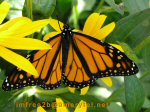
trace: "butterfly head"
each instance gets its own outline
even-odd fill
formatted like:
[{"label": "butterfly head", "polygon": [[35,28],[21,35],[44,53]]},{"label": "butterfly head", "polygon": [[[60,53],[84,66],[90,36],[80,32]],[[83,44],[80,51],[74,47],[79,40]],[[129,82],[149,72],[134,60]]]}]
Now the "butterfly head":
[{"label": "butterfly head", "polygon": [[65,29],[69,29],[69,25],[68,24],[64,24],[63,28]]},{"label": "butterfly head", "polygon": [[71,31],[71,29],[68,24],[64,24],[63,28],[63,32],[65,32],[66,33]]},{"label": "butterfly head", "polygon": [[66,36],[69,40],[71,35],[72,37],[72,31],[68,24],[64,24],[62,32],[62,37],[65,37],[66,39]]}]

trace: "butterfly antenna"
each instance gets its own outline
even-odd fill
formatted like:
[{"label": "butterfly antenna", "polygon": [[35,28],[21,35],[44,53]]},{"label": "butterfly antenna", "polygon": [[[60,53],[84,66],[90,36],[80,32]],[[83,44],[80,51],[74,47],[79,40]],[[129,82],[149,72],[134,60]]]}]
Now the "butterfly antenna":
[{"label": "butterfly antenna", "polygon": [[59,27],[62,32],[62,30],[60,26],[60,21],[58,20]]},{"label": "butterfly antenna", "polygon": [[60,28],[60,23],[57,13],[56,15],[58,22],[59,27],[62,32],[61,26]]}]

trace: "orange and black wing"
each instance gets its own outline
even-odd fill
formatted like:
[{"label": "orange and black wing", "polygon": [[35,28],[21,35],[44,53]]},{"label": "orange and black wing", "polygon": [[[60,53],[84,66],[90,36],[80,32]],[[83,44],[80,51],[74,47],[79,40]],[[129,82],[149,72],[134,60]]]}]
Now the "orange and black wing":
[{"label": "orange and black wing", "polygon": [[122,52],[121,51],[105,42],[103,42],[92,37],[79,33],[74,33],[74,43],[80,58],[81,62],[82,62],[87,73],[91,76],[91,75],[97,78],[105,77],[110,76],[126,76],[135,74],[138,72],[138,68],[136,64],[131,60]]},{"label": "orange and black wing", "polygon": [[78,88],[82,88],[86,86],[90,85],[95,82],[95,78],[90,76],[91,75],[87,74],[86,69],[85,69],[83,64],[84,64],[81,60],[77,51],[76,48],[75,49],[73,43],[70,43],[68,55],[67,64],[65,70],[65,72],[63,74],[63,81],[65,85],[72,87]]},{"label": "orange and black wing", "polygon": [[74,31],[73,37],[73,41],[71,46],[70,44],[70,49],[69,51],[67,64],[66,69],[64,76],[64,80],[66,85],[73,87],[82,88],[85,86],[92,85],[90,84],[94,83],[97,78],[99,78],[111,76],[126,76],[135,74],[138,72],[138,68],[134,62],[127,57],[124,53],[120,51],[116,48],[106,43],[89,36],[79,33],[75,33]]},{"label": "orange and black wing", "polygon": [[50,50],[44,50],[38,51],[34,53],[32,52],[28,58],[35,67],[39,74],[39,76],[37,77],[34,76],[19,69],[15,68],[10,75],[8,75],[4,81],[3,86],[2,85],[3,90],[8,91],[14,89],[18,89],[27,86],[32,86],[37,85],[45,89],[54,89],[58,87],[61,83],[62,75],[61,70],[62,64],[61,43],[61,39],[62,39],[60,35],[58,35],[52,38],[47,41],[52,47],[52,49]]}]

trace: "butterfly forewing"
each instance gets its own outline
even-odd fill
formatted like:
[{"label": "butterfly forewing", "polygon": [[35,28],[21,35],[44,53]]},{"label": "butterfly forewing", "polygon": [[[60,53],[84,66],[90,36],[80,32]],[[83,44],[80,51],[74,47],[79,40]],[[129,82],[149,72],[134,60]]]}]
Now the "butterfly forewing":
[{"label": "butterfly forewing", "polygon": [[81,62],[84,63],[83,66],[86,70],[87,74],[89,74],[95,77],[96,78],[98,78],[110,76],[123,76],[136,74],[138,72],[138,68],[135,63],[128,58],[124,53],[120,51],[116,48],[106,43],[89,36],[79,33],[74,33],[74,42],[76,46],[78,54],[80,54],[80,56],[79,57]]},{"label": "butterfly forewing", "polygon": [[30,55],[28,58],[34,66],[38,72],[40,76],[36,77],[19,69],[15,68],[10,75],[7,76],[2,86],[3,90],[9,91],[9,90],[21,88],[27,86],[31,86],[38,85],[45,89],[52,89],[56,88],[60,85],[62,77],[61,67],[62,65],[61,59],[62,61],[61,46],[61,36],[58,35],[48,40],[48,43],[53,46],[51,50],[44,50],[38,51],[35,53],[31,53],[31,57]]}]

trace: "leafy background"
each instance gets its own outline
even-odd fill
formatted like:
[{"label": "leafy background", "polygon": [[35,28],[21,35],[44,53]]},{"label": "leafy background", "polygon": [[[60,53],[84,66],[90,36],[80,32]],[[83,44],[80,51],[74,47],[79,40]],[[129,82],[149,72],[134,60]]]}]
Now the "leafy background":
[{"label": "leafy background", "polygon": [[[89,103],[93,103],[95,105],[88,108],[88,112],[150,112],[150,54],[150,48],[149,50],[150,42],[150,9],[149,0],[5,0],[11,4],[11,9],[5,21],[20,16],[26,16],[34,20],[42,19],[51,17],[56,18],[65,23],[69,23],[70,26],[74,28],[83,28],[84,23],[86,19],[91,13],[96,12],[107,15],[108,17],[105,24],[115,21],[117,25],[114,31],[109,35],[105,41],[107,42],[120,44],[124,49],[126,54],[133,60],[138,64],[140,71],[136,76],[122,77],[112,77],[113,83],[113,87],[108,87],[100,80],[98,80],[95,86],[91,87],[88,93],[84,96],[80,96],[80,91],[76,91],[75,94],[70,93],[67,88],[63,86],[60,88],[52,91],[48,90],[44,90],[36,87],[37,91],[34,95],[27,94],[33,87],[28,87],[20,90],[16,90],[11,92],[5,92],[0,88],[0,112],[36,112],[36,107],[28,107],[30,108],[22,107],[18,108],[16,105],[20,102],[55,102],[56,97],[62,98],[65,103],[71,102],[72,103],[77,103],[81,100],[84,100]],[[0,60],[0,87],[5,78],[10,72],[14,66],[1,59]],[[53,30],[51,26],[47,26],[39,32],[34,34],[32,37],[42,39],[43,35]],[[55,108],[49,107],[45,107],[46,111],[55,112]],[[29,52],[15,51],[23,55],[27,54]],[[102,103],[110,104],[106,107],[96,104],[104,104]],[[75,107],[69,108],[70,112],[74,112],[73,111]],[[1,3],[4,0],[0,0]]]}]

